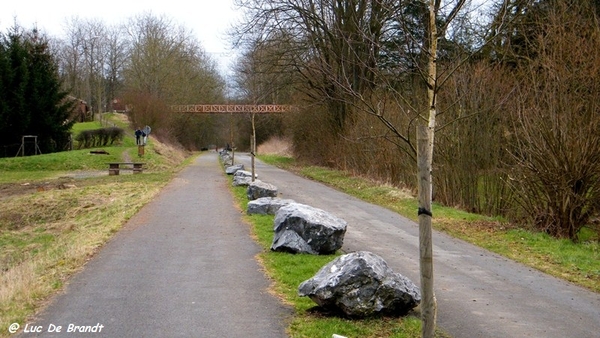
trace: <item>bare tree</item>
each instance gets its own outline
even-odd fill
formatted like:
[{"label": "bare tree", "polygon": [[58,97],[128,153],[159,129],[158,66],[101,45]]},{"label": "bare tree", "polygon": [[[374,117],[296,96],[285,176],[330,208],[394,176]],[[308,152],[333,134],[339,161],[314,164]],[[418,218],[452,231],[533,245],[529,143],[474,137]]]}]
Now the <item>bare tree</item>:
[{"label": "bare tree", "polygon": [[66,37],[63,42],[60,57],[62,75],[66,85],[75,97],[84,98],[90,107],[96,112],[102,112],[106,109],[107,97],[105,90],[107,81],[105,72],[109,50],[107,43],[108,38],[106,25],[101,20],[88,19],[84,20],[74,17],[67,21]]},{"label": "bare tree", "polygon": [[[135,123],[152,125],[159,135],[175,138],[187,146],[199,146],[199,142],[211,142],[215,140],[195,139],[201,133],[191,133],[188,127],[199,124],[191,120],[204,118],[191,116],[173,116],[166,107],[173,104],[189,104],[222,102],[224,98],[224,83],[217,71],[215,63],[207,57],[200,45],[184,27],[176,25],[167,17],[157,17],[147,13],[131,19],[127,26],[128,50],[128,60],[124,67],[124,75],[127,97],[134,106],[132,114]],[[153,105],[146,105],[150,101]]]},{"label": "bare tree", "polygon": [[238,0],[237,4],[246,9],[249,15],[247,20],[237,31],[242,40],[253,44],[257,41],[268,40],[286,46],[281,50],[281,59],[294,68],[297,74],[304,79],[303,86],[297,86],[309,99],[326,104],[328,113],[332,115],[332,127],[341,131],[352,114],[349,102],[355,99],[347,95],[337,84],[350,78],[349,85],[354,92],[363,93],[373,87],[373,70],[380,46],[380,39],[383,35],[386,21],[392,17],[390,8],[397,8],[396,1],[375,1],[359,0],[345,1],[279,0],[275,1],[255,0]]},{"label": "bare tree", "polygon": [[[528,220],[539,229],[553,236],[575,240],[581,228],[589,224],[590,220],[600,211],[600,119],[597,114],[599,107],[597,100],[600,90],[597,79],[600,75],[600,63],[595,46],[600,42],[600,34],[595,4],[591,1],[550,1],[538,4],[538,9],[530,10],[529,25],[526,30],[515,35],[523,48],[515,49],[512,44],[512,52],[520,62],[511,72],[520,81],[515,99],[512,120],[513,141],[510,148],[515,164],[511,173],[511,181],[519,199],[520,207],[520,216]],[[524,56],[516,53],[523,52]]]},{"label": "bare tree", "polygon": [[107,111],[113,111],[113,100],[119,97],[124,86],[124,80],[123,76],[124,66],[128,56],[127,53],[127,44],[121,27],[115,26],[107,29],[106,39],[105,40],[107,53],[106,54],[106,60],[104,69],[106,104]]},{"label": "bare tree", "polygon": [[65,37],[62,41],[58,54],[59,68],[63,83],[65,86],[75,97],[88,99],[86,96],[85,88],[84,65],[81,45],[83,40],[83,34],[82,27],[76,25],[73,20],[67,29]]}]

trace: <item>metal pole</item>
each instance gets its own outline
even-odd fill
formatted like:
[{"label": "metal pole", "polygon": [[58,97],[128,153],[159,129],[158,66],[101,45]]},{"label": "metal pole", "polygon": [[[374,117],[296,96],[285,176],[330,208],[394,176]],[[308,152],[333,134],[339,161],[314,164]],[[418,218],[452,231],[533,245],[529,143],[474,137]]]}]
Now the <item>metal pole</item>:
[{"label": "metal pole", "polygon": [[236,164],[235,163],[234,156],[235,158],[235,148],[233,142],[234,133],[233,132],[233,113],[231,113],[230,116],[230,144],[232,155],[232,165]]},{"label": "metal pole", "polygon": [[251,168],[252,182],[256,181],[255,180],[255,163],[256,143],[256,139],[255,118],[255,113],[252,113],[252,129],[251,150]]}]

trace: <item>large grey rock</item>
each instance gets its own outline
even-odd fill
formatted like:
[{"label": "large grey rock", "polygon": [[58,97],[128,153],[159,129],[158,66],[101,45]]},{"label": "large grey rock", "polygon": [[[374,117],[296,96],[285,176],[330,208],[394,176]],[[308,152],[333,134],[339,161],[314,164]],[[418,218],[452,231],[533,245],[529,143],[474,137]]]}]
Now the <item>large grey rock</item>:
[{"label": "large grey rock", "polygon": [[255,200],[262,197],[276,197],[278,192],[277,187],[271,184],[263,182],[259,180],[255,180],[255,181],[249,184],[247,191],[247,196],[249,200]]},{"label": "large grey rock", "polygon": [[269,197],[263,197],[249,202],[247,208],[247,214],[257,214],[268,215],[266,214],[274,215],[280,208],[284,206],[296,202],[290,199],[284,199]]},{"label": "large grey rock", "polygon": [[241,176],[234,176],[232,183],[233,186],[247,186],[251,184],[252,183],[252,179],[251,177]]},{"label": "large grey rock", "polygon": [[[231,184],[234,186],[249,186],[252,182],[252,173],[249,171],[243,170],[239,170],[234,173],[233,183]],[[254,177],[256,180],[257,176],[255,173]]]},{"label": "large grey rock", "polygon": [[295,253],[326,254],[330,254],[341,248],[346,230],[347,224],[344,220],[333,215],[323,210],[306,205],[296,203],[292,203],[280,208],[275,215],[274,228],[275,232],[271,250]]},{"label": "large grey rock", "polygon": [[[242,170],[239,170],[234,173],[234,177],[240,176],[243,177],[252,177],[252,173],[249,171],[247,171],[242,168]],[[258,176],[255,172],[254,178],[256,179]]]},{"label": "large grey rock", "polygon": [[298,290],[300,296],[308,296],[321,307],[339,309],[349,316],[354,317],[366,317],[379,314],[396,315],[401,315],[405,314],[418,305],[421,300],[420,290],[412,281],[398,273],[392,271],[381,257],[370,252],[362,251],[341,256],[324,266],[312,278],[301,283]]},{"label": "large grey rock", "polygon": [[234,175],[237,171],[244,170],[244,165],[242,164],[236,164],[238,165],[234,165],[228,166],[226,167],[225,171],[227,175]]},{"label": "large grey rock", "polygon": [[280,252],[301,253],[316,255],[319,255],[319,252],[313,249],[304,238],[302,238],[296,231],[285,229],[277,233],[277,238],[272,242],[271,250]]}]

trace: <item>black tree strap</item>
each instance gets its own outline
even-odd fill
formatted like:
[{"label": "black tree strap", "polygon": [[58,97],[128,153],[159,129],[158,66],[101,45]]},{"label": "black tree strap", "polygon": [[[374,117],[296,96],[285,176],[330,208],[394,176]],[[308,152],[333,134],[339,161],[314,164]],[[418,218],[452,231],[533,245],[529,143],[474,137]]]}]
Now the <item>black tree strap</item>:
[{"label": "black tree strap", "polygon": [[418,216],[422,215],[423,214],[427,215],[431,217],[433,217],[432,213],[431,211],[421,207],[419,207],[418,210]]}]

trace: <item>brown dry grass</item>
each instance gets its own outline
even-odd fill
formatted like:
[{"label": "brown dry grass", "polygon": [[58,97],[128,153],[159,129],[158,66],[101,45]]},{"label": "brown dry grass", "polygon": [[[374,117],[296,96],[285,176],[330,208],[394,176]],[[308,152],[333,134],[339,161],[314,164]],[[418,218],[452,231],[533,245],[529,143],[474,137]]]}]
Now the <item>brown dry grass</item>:
[{"label": "brown dry grass", "polygon": [[[13,322],[23,323],[29,317],[43,304],[45,300],[62,286],[65,280],[84,265],[87,260],[140,208],[159,192],[166,179],[146,181],[123,176],[120,178],[100,179],[93,185],[62,190],[53,190],[15,196],[0,201],[0,265],[2,272],[0,279],[0,327],[6,328]],[[0,338],[8,332],[0,331]]]},{"label": "brown dry grass", "polygon": [[164,143],[155,138],[152,137],[153,149],[155,153],[161,156],[162,160],[162,169],[171,168],[178,165],[184,161],[191,154],[180,147],[179,147]]},{"label": "brown dry grass", "polygon": [[280,137],[273,137],[268,140],[262,144],[258,145],[257,150],[258,154],[265,155],[275,155],[291,157],[293,154],[292,147],[292,143],[287,139]]}]

